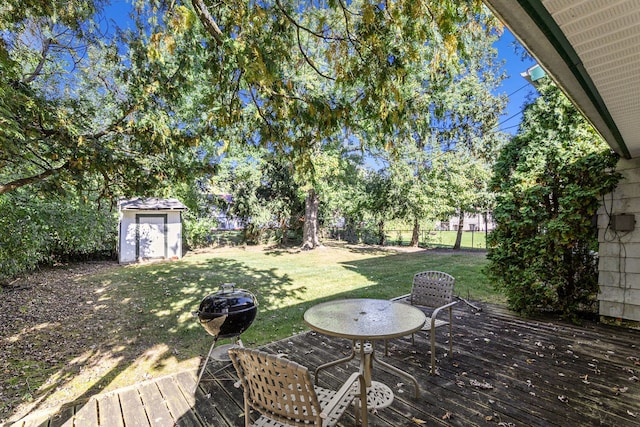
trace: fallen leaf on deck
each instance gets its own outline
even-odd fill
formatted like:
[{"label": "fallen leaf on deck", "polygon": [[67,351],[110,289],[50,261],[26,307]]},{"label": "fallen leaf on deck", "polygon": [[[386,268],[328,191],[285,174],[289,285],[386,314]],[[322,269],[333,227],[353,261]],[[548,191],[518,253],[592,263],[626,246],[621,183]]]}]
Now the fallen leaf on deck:
[{"label": "fallen leaf on deck", "polygon": [[418,419],[414,417],[413,416],[412,420],[415,424],[420,425],[426,424],[426,421],[422,420],[423,419]]},{"label": "fallen leaf on deck", "polygon": [[638,416],[634,413],[628,410],[627,409],[627,414],[635,418]]},{"label": "fallen leaf on deck", "polygon": [[446,412],[442,417],[443,420],[447,420],[451,419],[451,415],[453,415],[449,412]]},{"label": "fallen leaf on deck", "polygon": [[569,399],[565,396],[564,395],[560,395],[559,397],[558,395],[558,398],[561,402],[566,403],[567,403]]},{"label": "fallen leaf on deck", "polygon": [[471,379],[470,381],[470,385],[483,389],[493,389],[494,387],[492,385],[487,382],[483,382],[475,380],[476,379]]}]

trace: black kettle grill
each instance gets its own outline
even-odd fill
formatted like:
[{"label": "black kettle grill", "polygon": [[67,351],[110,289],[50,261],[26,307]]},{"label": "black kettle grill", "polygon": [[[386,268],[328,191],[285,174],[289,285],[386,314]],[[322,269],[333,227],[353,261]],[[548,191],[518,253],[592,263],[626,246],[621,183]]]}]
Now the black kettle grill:
[{"label": "black kettle grill", "polygon": [[237,337],[249,327],[255,319],[258,305],[255,296],[246,290],[242,289],[235,289],[235,284],[222,284],[220,290],[205,297],[202,301],[197,312],[200,323],[208,333],[217,338],[226,338]]},{"label": "black kettle grill", "polygon": [[221,285],[219,290],[206,296],[200,304],[198,311],[194,313],[198,318],[199,322],[209,334],[214,337],[214,341],[203,364],[195,387],[197,388],[209,360],[212,356],[218,360],[229,360],[228,351],[232,344],[221,346],[213,352],[219,338],[235,338],[235,345],[242,346],[240,334],[247,330],[256,317],[258,304],[255,296],[247,290],[235,288],[235,284],[228,283]]}]

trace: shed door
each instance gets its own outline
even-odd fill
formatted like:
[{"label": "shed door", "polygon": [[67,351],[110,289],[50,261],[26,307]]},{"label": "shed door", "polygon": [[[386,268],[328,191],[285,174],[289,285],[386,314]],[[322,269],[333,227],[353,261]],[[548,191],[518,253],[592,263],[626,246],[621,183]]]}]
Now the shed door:
[{"label": "shed door", "polygon": [[167,238],[166,228],[167,219],[167,215],[153,215],[137,214],[136,218],[138,234],[136,241],[136,254],[138,259],[143,259],[166,258]]}]

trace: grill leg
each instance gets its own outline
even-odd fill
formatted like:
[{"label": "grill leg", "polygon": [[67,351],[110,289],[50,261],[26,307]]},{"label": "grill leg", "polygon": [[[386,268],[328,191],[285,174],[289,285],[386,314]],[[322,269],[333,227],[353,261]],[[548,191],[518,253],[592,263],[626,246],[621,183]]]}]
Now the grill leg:
[{"label": "grill leg", "polygon": [[194,388],[193,392],[195,393],[197,390],[200,381],[203,375],[207,365],[208,361],[210,358],[214,348],[217,342],[217,336],[215,340],[214,338],[213,344],[211,346],[207,356],[205,360],[199,373],[198,379]]}]

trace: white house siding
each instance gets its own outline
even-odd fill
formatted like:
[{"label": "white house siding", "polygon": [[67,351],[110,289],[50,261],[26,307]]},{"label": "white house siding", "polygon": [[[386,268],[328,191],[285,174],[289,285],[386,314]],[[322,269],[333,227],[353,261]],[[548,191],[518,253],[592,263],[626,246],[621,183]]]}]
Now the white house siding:
[{"label": "white house siding", "polygon": [[[144,259],[181,258],[182,254],[181,211],[143,210],[123,210],[120,225],[120,237],[119,260],[122,263],[129,263]],[[163,247],[162,253],[157,253],[156,249],[151,256],[145,256],[144,250],[139,247],[139,236],[138,231],[139,223],[145,224],[145,218],[166,217],[164,240],[161,244]]]},{"label": "white house siding", "polygon": [[[620,160],[616,169],[624,176],[615,191],[604,198],[603,203],[598,213],[599,249],[599,309],[600,315],[622,320],[640,321],[640,230],[638,222],[640,221],[640,159]],[[616,214],[631,214],[635,216],[636,223],[632,231],[614,231],[610,225],[610,216]]]},{"label": "white house siding", "polygon": [[[487,213],[486,216],[487,221],[485,224],[485,214],[483,213],[477,214],[465,213],[463,227],[463,231],[491,231],[495,229],[495,223],[492,216],[492,213]],[[447,222],[436,222],[436,229],[448,231],[457,231],[459,228],[459,216],[451,216]]]}]

